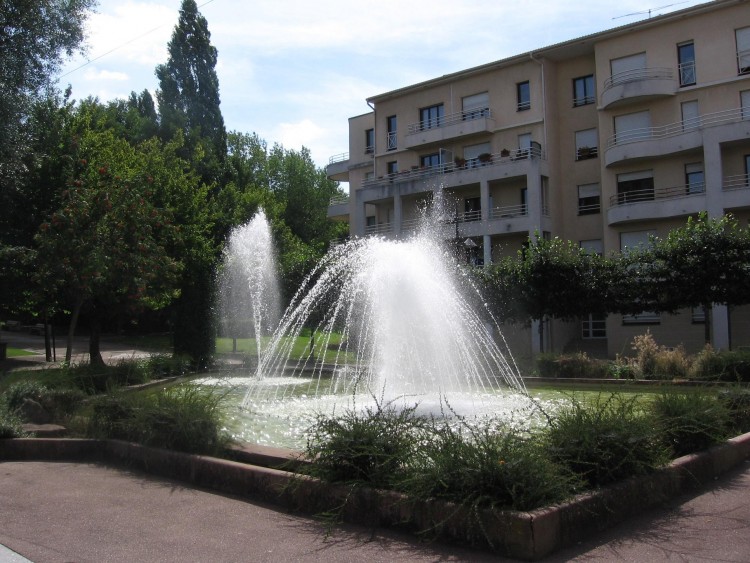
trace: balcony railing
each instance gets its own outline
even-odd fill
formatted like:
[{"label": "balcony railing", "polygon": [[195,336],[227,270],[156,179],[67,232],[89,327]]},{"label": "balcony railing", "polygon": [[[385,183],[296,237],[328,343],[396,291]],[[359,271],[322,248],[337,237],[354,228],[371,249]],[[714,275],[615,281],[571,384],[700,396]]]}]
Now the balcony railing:
[{"label": "balcony railing", "polygon": [[331,156],[329,159],[329,165],[334,164],[339,162],[343,162],[349,159],[349,154],[348,152],[344,152],[336,155]]},{"label": "balcony railing", "polygon": [[528,216],[528,207],[524,204],[518,204],[520,205],[503,206],[499,206],[492,209],[490,216],[493,219],[505,219],[523,216]]},{"label": "balcony railing", "polygon": [[737,53],[738,73],[741,75],[750,73],[750,50],[744,50],[742,51],[738,51]]},{"label": "balcony railing", "polygon": [[333,206],[337,205],[348,204],[350,200],[350,195],[346,194],[347,195],[340,195],[332,197],[329,202],[329,206]]},{"label": "balcony railing", "polygon": [[678,122],[658,127],[641,128],[623,131],[615,134],[607,140],[606,145],[608,149],[612,147],[629,143],[672,137],[697,129],[727,124],[733,122],[738,122],[744,119],[750,119],[750,108],[736,108],[705,114],[697,118],[692,118]]},{"label": "balcony railing", "polygon": [[387,234],[392,232],[392,227],[391,223],[381,223],[374,225],[367,225],[365,228],[365,235],[370,235]]},{"label": "balcony railing", "polygon": [[746,189],[750,188],[750,174],[740,174],[738,175],[732,175],[725,177],[723,183],[722,188],[725,190],[731,190]]},{"label": "balcony railing", "polygon": [[667,80],[673,78],[673,70],[670,68],[641,68],[637,69],[633,69],[615,74],[605,80],[603,86],[603,92],[615,86],[632,82],[648,80]]},{"label": "balcony railing", "polygon": [[634,203],[659,200],[668,199],[672,199],[701,194],[705,193],[705,184],[701,183],[696,183],[692,184],[663,188],[648,188],[637,190],[633,190],[619,193],[610,197],[610,207]]},{"label": "balcony railing", "polygon": [[521,148],[510,151],[504,151],[500,153],[491,154],[473,159],[464,160],[460,164],[455,162],[423,167],[417,167],[377,178],[371,178],[363,180],[362,187],[369,187],[397,183],[423,180],[438,176],[487,167],[504,166],[519,161],[530,159],[541,159],[545,157],[540,144],[535,142],[528,148]]},{"label": "balcony railing", "polygon": [[696,84],[696,70],[695,61],[690,62],[682,63],[678,65],[679,78],[680,86],[687,86]]},{"label": "balcony railing", "polygon": [[395,131],[389,131],[387,134],[387,150],[389,151],[397,149],[397,132]]},{"label": "balcony railing", "polygon": [[492,117],[492,113],[489,107],[484,107],[458,112],[437,118],[433,118],[408,125],[407,134],[416,134],[426,130],[445,127],[466,121],[487,117]]}]

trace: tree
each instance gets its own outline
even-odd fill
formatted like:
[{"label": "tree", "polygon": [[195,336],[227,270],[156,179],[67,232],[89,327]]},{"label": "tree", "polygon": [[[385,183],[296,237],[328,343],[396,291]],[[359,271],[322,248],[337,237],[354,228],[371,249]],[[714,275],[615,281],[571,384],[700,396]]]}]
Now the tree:
[{"label": "tree", "polygon": [[102,364],[99,346],[100,329],[104,320],[121,314],[134,314],[143,307],[161,308],[173,299],[180,263],[169,253],[169,247],[177,244],[177,232],[170,210],[154,205],[154,179],[140,154],[124,140],[115,138],[111,131],[90,131],[80,139],[68,189],[63,192],[61,206],[47,221],[41,224],[36,240],[39,251],[39,267],[46,281],[62,289],[72,312],[65,361],[71,360],[72,339],[80,313],[87,308],[91,321],[90,360],[92,364]]},{"label": "tree", "polygon": [[59,68],[63,56],[72,54],[82,43],[84,36],[84,24],[89,11],[96,4],[96,0],[0,0],[0,107],[0,194],[6,195],[15,188],[25,171],[23,157],[27,154],[30,141],[30,132],[27,126],[29,113],[34,102],[44,97],[51,89],[53,78]]},{"label": "tree", "polygon": [[220,108],[219,83],[215,68],[218,56],[216,48],[211,45],[207,21],[199,12],[195,0],[183,0],[177,25],[168,44],[169,60],[155,69],[160,86],[157,97],[161,119],[162,139],[171,139],[178,130],[183,132],[189,156],[203,181],[210,185],[222,179],[227,149],[226,131]]},{"label": "tree", "polygon": [[709,219],[704,212],[696,217],[690,217],[684,227],[670,231],[666,238],[654,240],[651,248],[643,259],[648,264],[647,272],[654,285],[660,310],[672,312],[685,307],[702,307],[705,314],[705,342],[710,343],[709,311],[713,303],[732,306],[750,303],[750,230],[741,227],[733,217],[725,216],[719,219]]}]

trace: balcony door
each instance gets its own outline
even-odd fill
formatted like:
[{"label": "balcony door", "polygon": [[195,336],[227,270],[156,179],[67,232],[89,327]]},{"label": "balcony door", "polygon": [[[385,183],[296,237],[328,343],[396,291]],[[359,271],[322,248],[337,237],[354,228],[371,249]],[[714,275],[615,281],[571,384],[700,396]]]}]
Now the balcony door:
[{"label": "balcony door", "polygon": [[651,126],[650,111],[645,111],[617,116],[615,116],[614,121],[616,140],[617,144],[619,144],[647,139],[651,137]]},{"label": "balcony door", "polygon": [[646,53],[644,52],[628,56],[614,59],[610,61],[613,84],[625,82],[643,77],[643,72],[646,68]]},{"label": "balcony door", "polygon": [[643,201],[649,201],[654,199],[654,182],[652,170],[618,174],[617,177],[617,195],[618,203],[622,204]]}]

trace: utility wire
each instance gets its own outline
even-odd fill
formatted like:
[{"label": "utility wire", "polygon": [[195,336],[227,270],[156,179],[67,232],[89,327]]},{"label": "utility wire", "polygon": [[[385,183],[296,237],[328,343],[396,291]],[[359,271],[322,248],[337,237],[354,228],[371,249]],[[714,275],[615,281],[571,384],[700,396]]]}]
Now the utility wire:
[{"label": "utility wire", "polygon": [[[120,49],[137,41],[159,29],[160,29],[170,24],[164,23],[128,41],[127,41],[92,59],[88,59],[85,63],[67,72],[59,77],[57,78],[61,79],[69,75],[74,73]],[[216,0],[208,0],[197,7],[199,9],[215,1]]]}]

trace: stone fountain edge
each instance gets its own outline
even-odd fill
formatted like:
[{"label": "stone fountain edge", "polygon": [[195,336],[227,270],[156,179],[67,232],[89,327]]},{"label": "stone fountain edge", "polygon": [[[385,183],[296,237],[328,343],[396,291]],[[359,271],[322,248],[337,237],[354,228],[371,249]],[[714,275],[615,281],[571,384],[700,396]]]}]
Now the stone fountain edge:
[{"label": "stone fountain edge", "polygon": [[418,501],[393,492],[326,484],[316,479],[275,468],[295,460],[297,456],[293,451],[261,446],[247,445],[234,451],[234,460],[157,449],[123,441],[68,438],[24,438],[0,440],[0,461],[47,461],[96,462],[143,471],[158,476],[179,480],[198,487],[262,501],[307,514],[316,514],[337,506],[346,498],[341,516],[344,521],[371,526],[396,527],[415,532],[435,532],[443,539],[486,549],[490,548],[503,555],[526,560],[537,560],[559,549],[583,540],[653,506],[711,483],[714,479],[750,458],[750,432],[705,451],[676,459],[666,467],[650,475],[633,477],[611,486],[579,495],[564,503],[527,512],[486,510],[471,518],[465,508],[442,501]]}]

